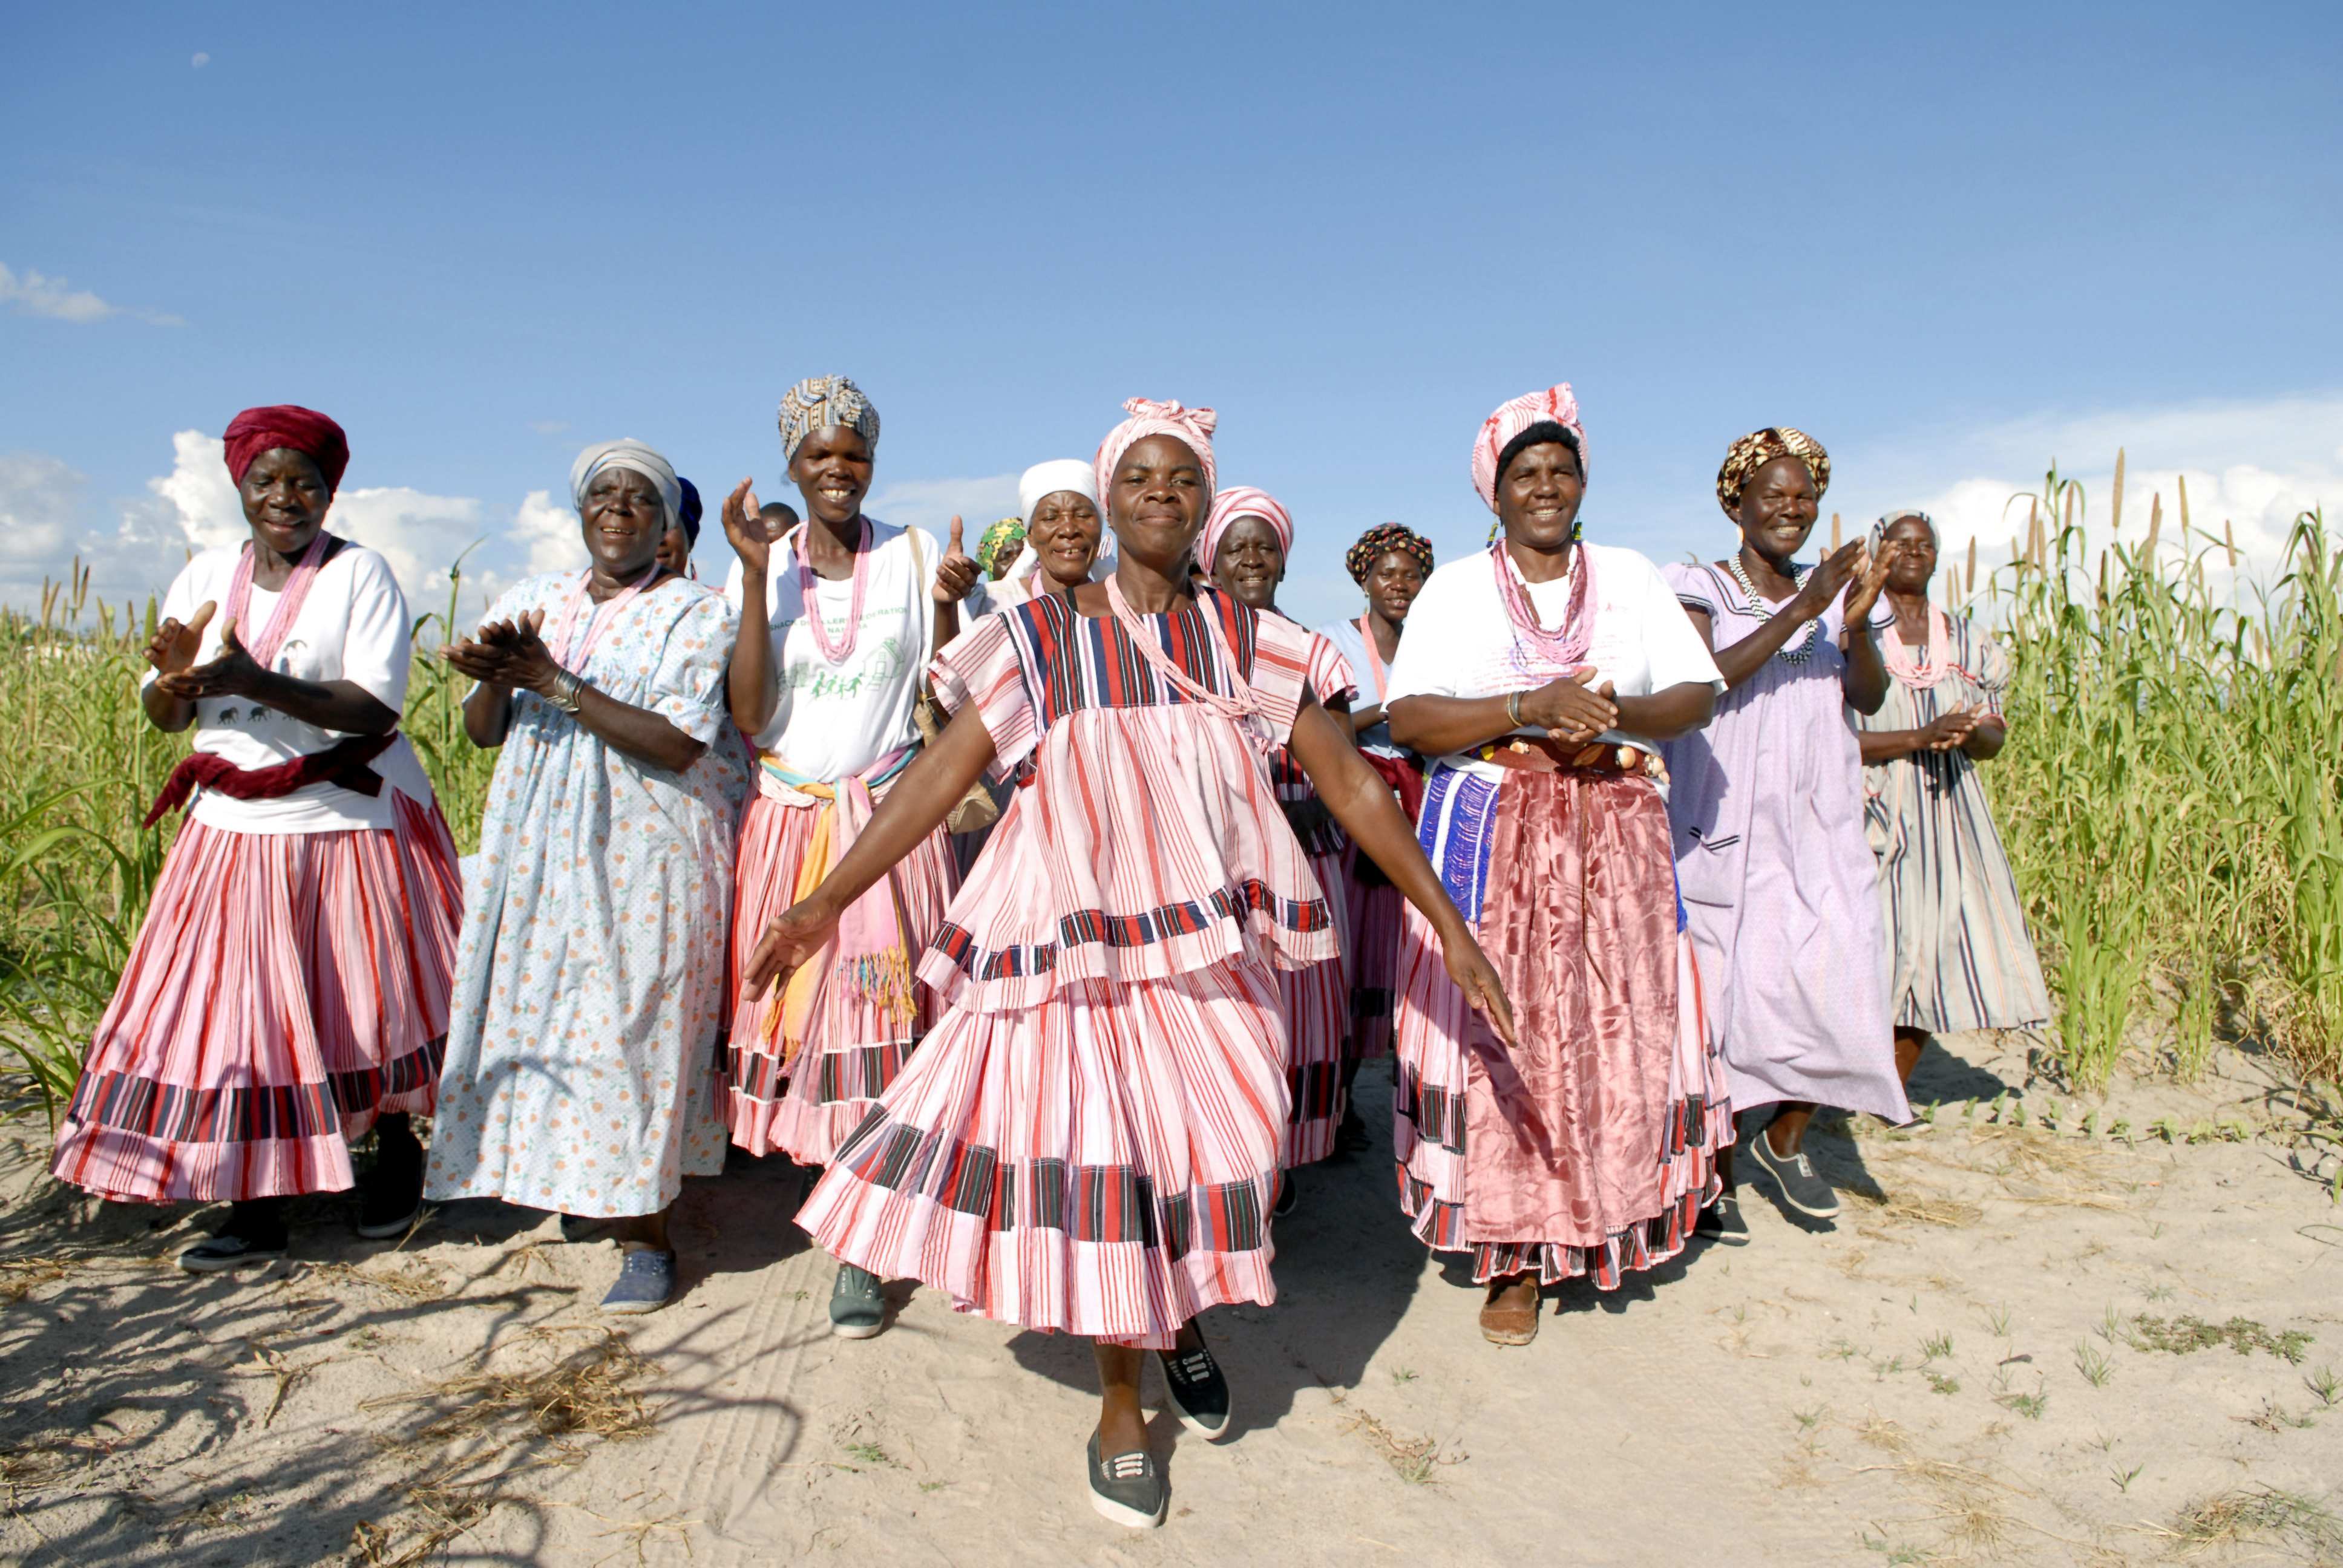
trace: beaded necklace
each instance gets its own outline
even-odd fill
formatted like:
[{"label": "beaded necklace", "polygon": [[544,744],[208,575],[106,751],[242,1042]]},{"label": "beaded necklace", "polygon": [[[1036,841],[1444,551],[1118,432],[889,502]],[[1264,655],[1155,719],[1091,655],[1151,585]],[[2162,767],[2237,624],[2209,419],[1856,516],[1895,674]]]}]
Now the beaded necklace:
[{"label": "beaded necklace", "polygon": [[[1746,597],[1748,612],[1761,622],[1769,622],[1774,617],[1774,609],[1758,593],[1741,560],[1741,552],[1737,550],[1725,561],[1729,570]],[[1785,646],[1775,656],[1793,664],[1803,664],[1812,657],[1820,640],[1822,619],[1818,617],[1808,624],[1805,635],[1795,647]],[[1802,568],[1793,562],[1789,568],[1794,597],[1814,568]]]},{"label": "beaded necklace", "polygon": [[854,553],[850,611],[842,642],[832,644],[817,603],[817,578],[807,555],[808,531],[814,526],[810,519],[801,525],[790,546],[795,556],[803,621],[809,626],[820,654],[830,665],[842,664],[852,656],[858,640],[870,568],[872,528],[868,518],[859,518],[860,529]]}]

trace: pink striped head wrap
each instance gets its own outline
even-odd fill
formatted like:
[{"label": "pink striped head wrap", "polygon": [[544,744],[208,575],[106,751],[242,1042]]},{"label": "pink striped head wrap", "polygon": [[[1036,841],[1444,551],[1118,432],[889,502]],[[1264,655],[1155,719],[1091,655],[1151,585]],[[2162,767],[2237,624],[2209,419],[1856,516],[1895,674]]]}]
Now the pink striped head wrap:
[{"label": "pink striped head wrap", "polygon": [[1122,456],[1140,440],[1157,434],[1170,435],[1190,447],[1202,466],[1208,498],[1216,486],[1216,464],[1211,437],[1217,425],[1216,411],[1208,407],[1187,408],[1176,401],[1159,401],[1133,397],[1122,405],[1130,417],[1111,430],[1099,447],[1092,462],[1098,499],[1103,509],[1110,492],[1112,475]]},{"label": "pink striped head wrap", "polygon": [[1499,457],[1513,439],[1536,425],[1553,423],[1569,431],[1577,444],[1578,462],[1582,481],[1588,472],[1585,438],[1577,403],[1571,384],[1560,383],[1545,390],[1522,395],[1500,406],[1484,422],[1474,443],[1472,457],[1472,475],[1474,487],[1483,502],[1494,512]]},{"label": "pink striped head wrap", "polygon": [[1215,496],[1204,527],[1193,549],[1196,567],[1208,575],[1212,572],[1221,541],[1232,526],[1242,518],[1256,516],[1267,523],[1277,536],[1282,552],[1290,557],[1294,538],[1294,527],[1288,509],[1265,492],[1252,487],[1238,487]]}]

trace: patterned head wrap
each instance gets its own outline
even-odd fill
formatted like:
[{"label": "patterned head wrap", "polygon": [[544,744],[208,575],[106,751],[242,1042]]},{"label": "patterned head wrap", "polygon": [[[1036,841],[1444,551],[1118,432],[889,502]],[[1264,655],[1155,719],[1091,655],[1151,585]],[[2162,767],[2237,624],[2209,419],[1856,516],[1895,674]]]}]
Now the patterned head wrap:
[{"label": "patterned head wrap", "polygon": [[1396,522],[1388,522],[1368,528],[1344,555],[1344,565],[1353,580],[1363,586],[1374,565],[1383,555],[1396,551],[1413,557],[1428,578],[1434,566],[1434,550],[1430,539]]},{"label": "patterned head wrap", "polygon": [[1170,435],[1190,447],[1203,467],[1207,498],[1216,487],[1216,464],[1211,437],[1218,424],[1215,411],[1208,407],[1187,408],[1176,401],[1157,401],[1135,397],[1123,403],[1129,417],[1110,431],[1093,458],[1094,497],[1103,508],[1114,469],[1124,454],[1140,440],[1152,435]]},{"label": "patterned head wrap", "polygon": [[1535,426],[1551,423],[1568,430],[1575,441],[1581,480],[1587,476],[1586,443],[1578,406],[1571,384],[1562,383],[1541,392],[1526,393],[1502,405],[1484,420],[1472,450],[1472,475],[1475,489],[1492,511],[1495,511],[1499,458],[1506,447],[1517,437]]},{"label": "patterned head wrap", "polygon": [[661,498],[667,527],[680,526],[681,485],[671,465],[652,448],[630,438],[591,445],[582,450],[573,464],[571,474],[572,503],[582,511],[591,482],[598,475],[608,468],[624,468],[649,477]]},{"label": "patterned head wrap", "polygon": [[1734,442],[1716,477],[1716,495],[1726,516],[1736,518],[1745,486],[1760,468],[1781,457],[1797,457],[1808,470],[1819,496],[1827,489],[1831,468],[1826,452],[1819,442],[1793,427],[1773,427],[1755,431]]},{"label": "patterned head wrap", "polygon": [[256,458],[270,449],[287,448],[301,452],[315,460],[327,484],[330,501],[346,470],[350,455],[343,428],[327,416],[300,406],[284,405],[246,408],[231,421],[224,435],[225,458],[233,483],[239,484]]},{"label": "patterned head wrap", "polygon": [[1005,576],[1024,541],[1027,530],[1025,519],[1020,517],[1008,517],[998,520],[984,530],[972,555],[990,579],[998,580]]},{"label": "patterned head wrap", "polygon": [[1242,518],[1257,517],[1268,524],[1278,538],[1282,554],[1291,556],[1295,529],[1290,514],[1283,506],[1263,491],[1252,487],[1238,487],[1215,496],[1193,552],[1196,568],[1207,575],[1211,574],[1220,544],[1230,528]]},{"label": "patterned head wrap", "polygon": [[687,535],[687,549],[696,548],[704,513],[700,494],[691,481],[679,476],[677,481],[679,494],[678,522]]},{"label": "patterned head wrap", "polygon": [[830,427],[845,427],[860,432],[875,452],[881,425],[874,407],[852,380],[842,376],[809,377],[792,387],[784,397],[779,408],[779,427],[786,465],[809,435]]}]

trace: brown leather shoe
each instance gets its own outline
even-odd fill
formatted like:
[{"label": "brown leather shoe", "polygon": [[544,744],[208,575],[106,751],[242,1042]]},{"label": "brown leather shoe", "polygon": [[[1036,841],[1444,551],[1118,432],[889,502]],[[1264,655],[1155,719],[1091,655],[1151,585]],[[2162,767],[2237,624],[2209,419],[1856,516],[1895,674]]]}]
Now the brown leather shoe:
[{"label": "brown leather shoe", "polygon": [[1538,1331],[1540,1310],[1538,1280],[1533,1273],[1493,1282],[1479,1318],[1481,1332],[1493,1344],[1521,1346],[1533,1342]]}]

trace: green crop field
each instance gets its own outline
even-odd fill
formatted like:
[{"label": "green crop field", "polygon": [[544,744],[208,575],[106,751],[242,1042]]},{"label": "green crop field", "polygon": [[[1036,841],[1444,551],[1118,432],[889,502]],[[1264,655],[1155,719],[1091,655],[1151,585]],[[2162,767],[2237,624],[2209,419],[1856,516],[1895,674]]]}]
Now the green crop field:
[{"label": "green crop field", "polygon": [[[2053,985],[2058,1017],[2042,1044],[2049,1065],[2077,1089],[2103,1087],[2119,1066],[2192,1079],[2237,1040],[2278,1054],[2301,1077],[2333,1080],[2343,1062],[2343,558],[2317,512],[2298,518],[2280,562],[2242,561],[2227,536],[2189,525],[2182,496],[2173,521],[2092,518],[2081,487],[2054,474],[2012,509],[2023,540],[2003,564],[1947,563],[1951,597],[1999,628],[2016,662],[2008,748],[1985,770]],[[186,743],[146,723],[136,698],[141,648],[156,609],[87,604],[85,579],[53,587],[36,612],[0,612],[0,1042],[53,1110],[66,1093],[145,908],[176,822],[144,831],[138,822]],[[462,849],[473,848],[493,758],[465,742],[453,672],[417,651],[405,719]],[[446,631],[454,612],[418,624],[418,649]],[[2108,547],[2086,559],[2085,524]]]}]

